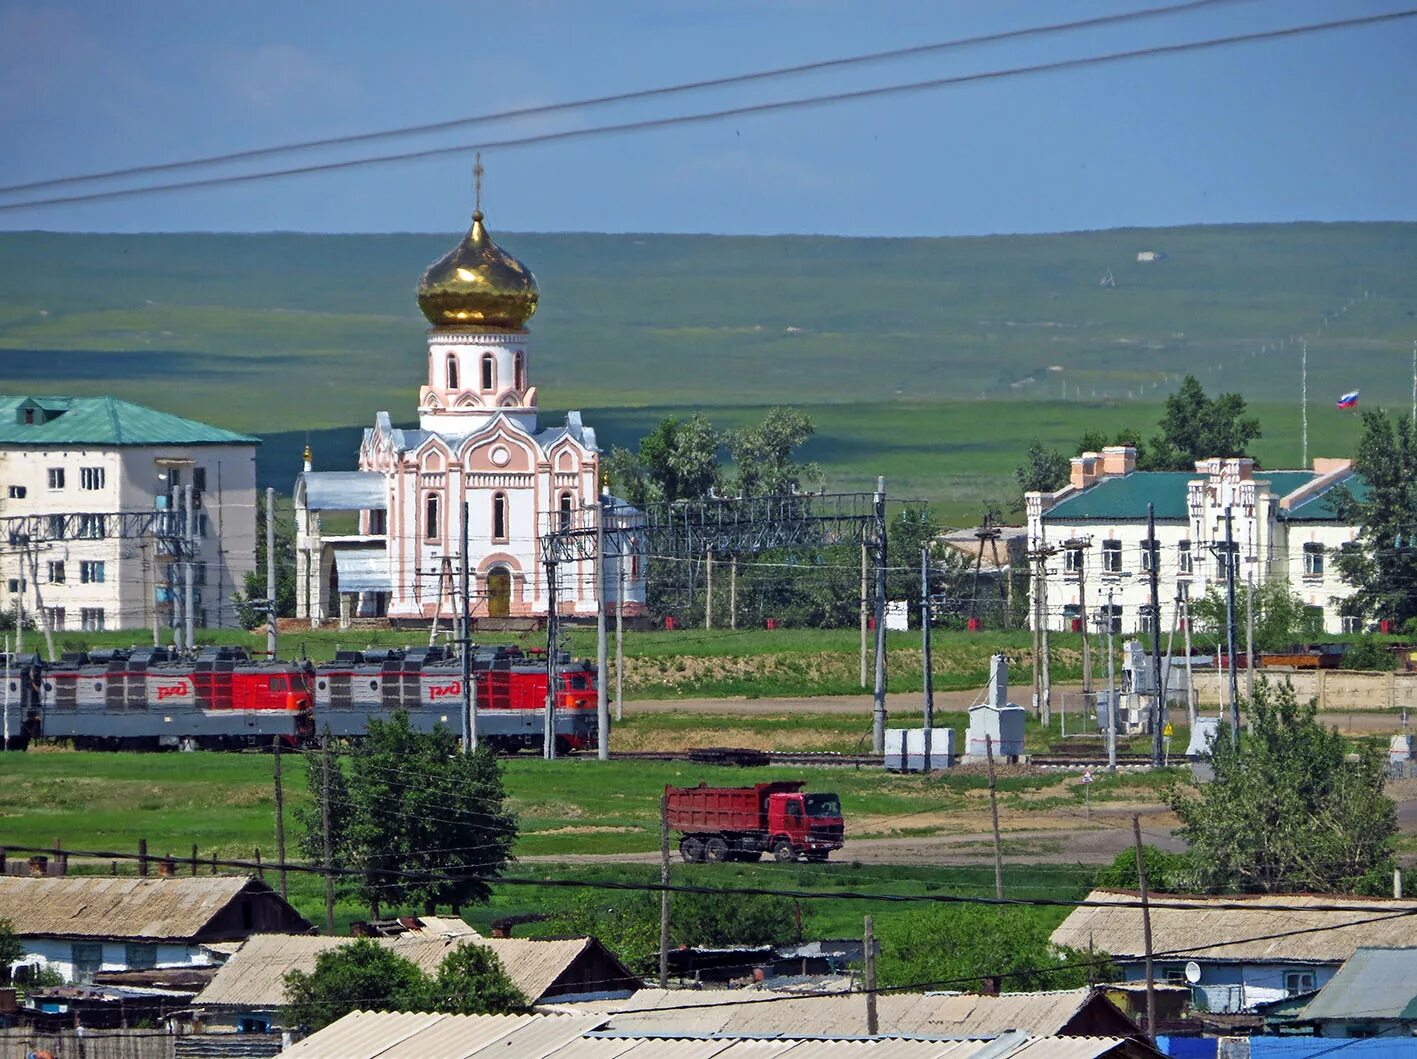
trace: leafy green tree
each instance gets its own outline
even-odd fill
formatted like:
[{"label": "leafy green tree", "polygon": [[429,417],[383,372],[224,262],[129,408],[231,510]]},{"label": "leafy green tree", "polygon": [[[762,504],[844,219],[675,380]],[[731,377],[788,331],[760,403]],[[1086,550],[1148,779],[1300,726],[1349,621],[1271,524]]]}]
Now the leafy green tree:
[{"label": "leafy green tree", "polygon": [[1352,468],[1363,478],[1361,495],[1345,487],[1334,490],[1334,505],[1340,519],[1359,527],[1356,548],[1340,550],[1333,558],[1335,568],[1355,590],[1343,606],[1347,614],[1375,619],[1393,619],[1400,625],[1417,616],[1417,428],[1406,415],[1393,419],[1381,410],[1363,412],[1362,429]]},{"label": "leafy green tree", "polygon": [[[347,777],[332,739],[326,734],[322,749],[308,755],[306,777],[309,799],[294,808],[294,816],[298,831],[298,845],[303,856],[312,864],[324,864],[323,799],[328,791],[332,862],[333,868],[348,868],[352,865],[346,858],[350,852],[348,837],[351,809]],[[353,886],[348,877],[336,875],[336,888],[346,892]]]},{"label": "leafy green tree", "polygon": [[803,484],[815,485],[822,476],[816,464],[796,462],[794,454],[815,432],[813,421],[807,414],[796,409],[780,406],[770,409],[761,423],[729,432],[725,440],[736,469],[735,491],[740,496],[771,496],[792,494]]},{"label": "leafy green tree", "polygon": [[1215,457],[1245,457],[1247,446],[1261,435],[1258,418],[1245,416],[1247,406],[1243,396],[1226,392],[1209,399],[1196,377],[1187,375],[1176,393],[1168,397],[1157,434],[1152,440],[1146,469],[1192,471],[1197,460]]},{"label": "leafy green tree", "polygon": [[971,990],[986,977],[1001,976],[1007,991],[1073,989],[1107,977],[1104,967],[1093,965],[1098,957],[1050,943],[1050,922],[1031,909],[959,905],[942,905],[902,916],[884,930],[877,978],[882,986]]},{"label": "leafy green tree", "polygon": [[[264,600],[267,595],[266,556],[266,504],[264,490],[258,490],[256,510],[256,539],[255,568],[244,576],[244,591],[232,595],[238,619],[245,628],[252,629],[262,625],[268,620],[266,606],[253,606],[249,600]],[[283,517],[278,510],[275,524],[276,596],[276,612],[278,617],[294,617],[296,610],[296,566],[294,520]]]},{"label": "leafy green tree", "polygon": [[1351,644],[1342,656],[1341,668],[1348,670],[1390,671],[1394,668],[1395,656],[1382,642],[1371,636],[1364,636]]},{"label": "leafy green tree", "polygon": [[[508,809],[500,764],[485,745],[468,754],[459,753],[458,738],[440,724],[431,734],[414,731],[405,712],[399,711],[386,721],[370,720],[367,736],[352,746],[343,796],[331,794],[331,809],[342,802],[347,812],[333,829],[337,864],[360,871],[345,884],[369,905],[371,918],[378,918],[382,905],[415,906],[430,914],[444,904],[455,910],[469,902],[486,902],[492,891],[479,877],[497,877],[510,859],[516,832],[515,818]],[[305,811],[302,850],[316,860],[321,846],[318,796],[321,766],[318,756],[311,764],[314,807]]]},{"label": "leafy green tree", "polygon": [[1070,461],[1063,453],[1045,448],[1041,442],[1035,438],[1026,453],[1024,463],[1017,467],[1015,473],[1021,493],[1036,492],[1053,492],[1068,483],[1070,471]]},{"label": "leafy green tree", "polygon": [[319,954],[313,972],[291,971],[285,975],[286,997],[284,1018],[288,1025],[302,1026],[313,1032],[356,1010],[395,1011],[431,1011],[430,982],[419,968],[387,946],[371,939],[360,939]]},{"label": "leafy green tree", "polygon": [[1372,870],[1390,870],[1397,824],[1394,804],[1384,794],[1383,754],[1371,742],[1360,746],[1356,762],[1345,761],[1348,748],[1341,736],[1317,723],[1315,703],[1299,704],[1289,683],[1274,687],[1262,678],[1245,710],[1248,724],[1235,748],[1224,724],[1211,749],[1214,780],[1192,795],[1176,789],[1169,800],[1183,824],[1180,832],[1190,845],[1191,860],[1200,885],[1209,891],[1349,893]]},{"label": "leafy green tree", "polygon": [[612,492],[639,507],[653,503],[702,498],[717,487],[720,481],[718,450],[722,439],[705,415],[696,413],[685,420],[672,416],[662,419],[653,431],[641,439],[636,452],[616,446],[606,466]]},{"label": "leafy green tree", "polygon": [[[1285,651],[1323,636],[1322,616],[1293,591],[1286,579],[1274,578],[1254,587],[1255,647],[1257,651]],[[1223,586],[1212,584],[1204,597],[1191,603],[1191,613],[1196,629],[1202,637],[1222,641],[1226,634],[1226,595]],[[1251,588],[1244,583],[1237,583],[1235,605],[1239,647],[1243,651],[1248,598]]]},{"label": "leafy green tree", "polygon": [[[1149,890],[1157,892],[1182,893],[1196,889],[1190,858],[1184,853],[1172,853],[1151,845],[1145,845],[1142,850]],[[1117,855],[1109,866],[1099,873],[1097,880],[1099,886],[1117,889],[1138,889],[1140,885],[1134,850],[1125,850]]]},{"label": "leafy green tree", "polygon": [[433,1010],[458,1014],[504,1014],[526,1010],[529,1001],[508,976],[495,953],[484,945],[465,943],[451,951],[441,962],[437,973],[429,983],[428,994]]},{"label": "leafy green tree", "polygon": [[9,965],[20,959],[24,954],[24,947],[10,920],[6,918],[0,917],[0,984],[8,983],[10,979]]}]

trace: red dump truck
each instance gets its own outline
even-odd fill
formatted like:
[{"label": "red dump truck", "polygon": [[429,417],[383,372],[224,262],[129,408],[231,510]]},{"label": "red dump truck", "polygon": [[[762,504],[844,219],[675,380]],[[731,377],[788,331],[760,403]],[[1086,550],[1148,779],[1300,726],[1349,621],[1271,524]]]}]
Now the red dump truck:
[{"label": "red dump truck", "polygon": [[840,800],[835,793],[803,793],[804,781],[779,781],[738,788],[712,788],[703,784],[690,788],[665,787],[669,827],[681,833],[680,852],[686,862],[756,861],[767,851],[779,862],[790,862],[804,856],[811,861],[826,861],[830,852],[844,845],[844,826]]}]

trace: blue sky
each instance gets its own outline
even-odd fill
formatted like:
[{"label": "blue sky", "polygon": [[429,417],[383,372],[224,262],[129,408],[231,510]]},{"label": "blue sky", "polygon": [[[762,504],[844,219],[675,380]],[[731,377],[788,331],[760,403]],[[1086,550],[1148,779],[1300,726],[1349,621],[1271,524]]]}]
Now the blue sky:
[{"label": "blue sky", "polygon": [[[1400,23],[713,123],[486,153],[485,209],[495,230],[952,235],[1181,224],[1310,220],[1417,220],[1417,18]],[[1158,5],[1166,0],[933,0],[692,0],[627,3],[538,0],[386,3],[250,0],[239,4],[0,2],[0,184],[438,120]],[[470,203],[470,155],[234,187],[0,214],[2,228],[109,231],[451,231],[463,226]],[[1404,0],[1240,0],[1205,10],[1090,32],[1008,43],[755,85],[425,137],[404,146],[451,144],[957,74],[1401,8]]]}]

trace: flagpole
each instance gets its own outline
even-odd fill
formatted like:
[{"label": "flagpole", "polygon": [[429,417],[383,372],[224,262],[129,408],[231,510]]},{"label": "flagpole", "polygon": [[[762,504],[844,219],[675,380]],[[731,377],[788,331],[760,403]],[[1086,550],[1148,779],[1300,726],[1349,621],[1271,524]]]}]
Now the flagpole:
[{"label": "flagpole", "polygon": [[1307,421],[1307,341],[1301,338],[1301,468],[1307,469],[1309,465],[1308,456]]},{"label": "flagpole", "polygon": [[1412,396],[1412,414],[1411,419],[1414,424],[1417,424],[1417,340],[1414,340],[1413,347]]}]

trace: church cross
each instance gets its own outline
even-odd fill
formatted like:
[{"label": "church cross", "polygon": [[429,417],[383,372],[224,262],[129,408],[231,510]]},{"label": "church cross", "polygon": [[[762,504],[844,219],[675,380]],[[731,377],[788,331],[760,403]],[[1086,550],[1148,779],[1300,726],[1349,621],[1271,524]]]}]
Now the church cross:
[{"label": "church cross", "polygon": [[482,187],[482,181],[484,173],[484,167],[482,166],[480,152],[476,154],[476,160],[473,172],[475,185],[475,211],[481,212],[480,208]]}]

